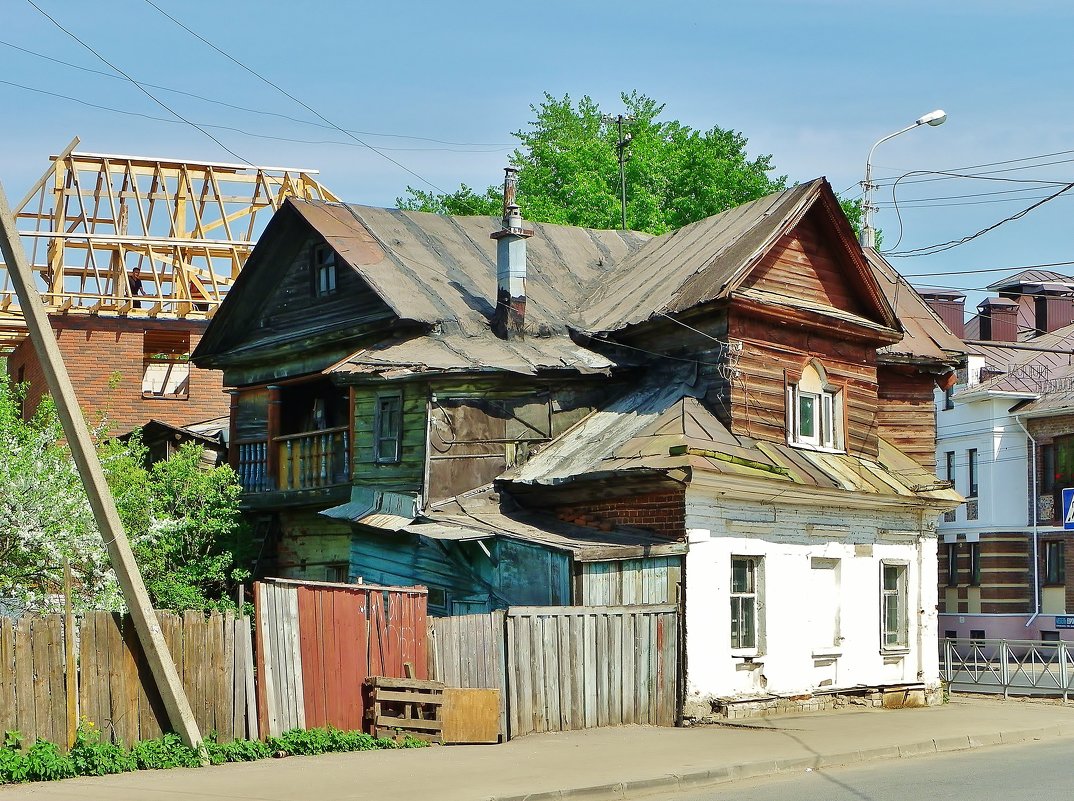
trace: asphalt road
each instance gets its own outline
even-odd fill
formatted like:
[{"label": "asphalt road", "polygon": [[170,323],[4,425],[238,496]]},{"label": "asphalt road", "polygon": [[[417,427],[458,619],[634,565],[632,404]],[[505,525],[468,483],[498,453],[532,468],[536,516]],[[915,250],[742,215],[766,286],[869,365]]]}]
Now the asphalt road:
[{"label": "asphalt road", "polygon": [[827,769],[774,778],[742,781],[700,793],[682,793],[653,797],[654,801],[801,801],[1009,801],[1074,798],[1074,739],[1060,739],[988,748],[958,753],[885,761],[845,768]]}]

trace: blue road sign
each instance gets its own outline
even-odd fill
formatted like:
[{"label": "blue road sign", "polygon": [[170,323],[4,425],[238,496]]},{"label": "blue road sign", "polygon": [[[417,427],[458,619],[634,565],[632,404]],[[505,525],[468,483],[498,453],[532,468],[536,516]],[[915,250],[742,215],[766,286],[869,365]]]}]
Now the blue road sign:
[{"label": "blue road sign", "polygon": [[1064,488],[1062,491],[1062,503],[1063,509],[1064,529],[1069,530],[1074,530],[1074,488]]}]

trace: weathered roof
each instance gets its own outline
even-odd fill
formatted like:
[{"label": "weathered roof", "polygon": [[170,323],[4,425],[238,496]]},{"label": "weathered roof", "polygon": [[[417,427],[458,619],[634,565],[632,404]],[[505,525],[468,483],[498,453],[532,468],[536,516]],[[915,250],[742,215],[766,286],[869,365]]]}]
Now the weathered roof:
[{"label": "weathered roof", "polygon": [[[759,259],[819,201],[835,204],[834,195],[825,178],[818,178],[731,209],[651,240],[626,259],[610,278],[598,285],[578,316],[579,329],[589,332],[610,332],[643,322],[658,315],[681,312],[701,304],[727,297],[747,276]],[[853,242],[853,232],[841,214],[836,219],[848,241]],[[881,308],[887,324],[896,328],[897,323],[890,308]],[[879,306],[885,307],[884,298],[876,298]]]},{"label": "weathered roof", "polygon": [[505,508],[499,497],[487,487],[477,492],[453,499],[426,512],[422,518],[407,526],[404,531],[436,539],[462,541],[500,537],[534,543],[570,553],[579,561],[597,561],[683,554],[687,548],[686,543],[672,542],[647,530],[620,526],[608,531],[585,527],[557,519],[550,515],[523,509]]},{"label": "weathered roof", "polygon": [[1074,413],[1074,365],[1067,365],[1051,370],[1047,379],[1038,384],[1039,395],[1014,409],[1019,416],[1040,417]]},{"label": "weathered roof", "polygon": [[874,276],[895,312],[903,328],[904,335],[901,341],[878,349],[878,356],[882,359],[888,357],[930,361],[946,364],[955,364],[964,358],[966,349],[961,340],[952,333],[916,290],[875,249],[865,248],[864,252]]},{"label": "weathered roof", "polygon": [[1009,288],[1020,288],[1026,285],[1035,285],[1052,283],[1074,287],[1074,278],[1053,271],[1037,269],[1032,269],[1019,272],[998,280],[987,286],[988,290],[996,291]]},{"label": "weathered roof", "polygon": [[1010,343],[985,341],[966,341],[967,352],[972,355],[984,357],[987,367],[1002,374],[964,389],[955,396],[963,401],[975,395],[993,392],[1015,393],[1029,396],[1037,394],[1041,384],[1074,362],[1074,324],[1038,336],[1029,342]]},{"label": "weathered roof", "polygon": [[482,216],[462,217],[293,199],[294,207],[351,268],[355,269],[400,319],[421,323],[433,329],[428,335],[408,340],[390,341],[358,352],[331,370],[338,373],[379,371],[385,369],[471,369],[478,367],[531,373],[541,370],[567,367],[597,370],[612,366],[607,359],[577,346],[570,338],[566,324],[591,285],[602,280],[649,236],[629,231],[605,231],[533,222],[534,236],[527,241],[527,279],[526,340],[508,342],[493,335],[488,326],[495,307],[496,244],[489,235],[500,227],[500,219]]},{"label": "weathered roof", "polygon": [[506,472],[501,479],[510,484],[554,486],[582,479],[603,478],[641,470],[679,473],[686,481],[696,470],[765,480],[780,484],[842,490],[867,495],[953,505],[963,500],[955,491],[937,486],[937,477],[881,438],[878,460],[847,453],[829,453],[796,448],[783,443],[760,442],[734,435],[681,384],[663,384],[637,389],[578,423],[522,466]]}]

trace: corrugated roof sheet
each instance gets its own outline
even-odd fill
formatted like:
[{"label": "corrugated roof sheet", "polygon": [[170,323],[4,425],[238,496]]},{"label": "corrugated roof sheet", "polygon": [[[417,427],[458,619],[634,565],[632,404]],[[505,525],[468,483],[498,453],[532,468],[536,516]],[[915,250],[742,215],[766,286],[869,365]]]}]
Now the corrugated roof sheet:
[{"label": "corrugated roof sheet", "polygon": [[497,496],[487,490],[453,500],[426,513],[423,518],[407,526],[404,531],[436,539],[462,541],[501,537],[543,545],[572,553],[579,561],[622,559],[683,554],[687,549],[686,543],[672,542],[649,531],[630,527],[617,527],[610,532],[572,524],[549,515],[522,509],[504,510]]},{"label": "corrugated roof sheet", "polygon": [[999,370],[1002,374],[964,389],[955,396],[961,399],[967,399],[973,395],[991,392],[1007,392],[1030,395],[1037,394],[1043,381],[1074,363],[1074,324],[1037,336],[1032,341],[1021,343],[1008,343],[985,341],[965,341],[968,354],[984,357],[987,366],[994,371]]}]

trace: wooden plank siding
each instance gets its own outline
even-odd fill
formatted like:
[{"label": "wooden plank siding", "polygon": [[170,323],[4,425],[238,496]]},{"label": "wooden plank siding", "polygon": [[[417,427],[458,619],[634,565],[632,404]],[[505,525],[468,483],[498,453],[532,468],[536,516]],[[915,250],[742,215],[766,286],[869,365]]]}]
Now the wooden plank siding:
[{"label": "wooden plank siding", "polygon": [[[834,339],[821,333],[772,328],[766,323],[738,314],[731,314],[729,336],[744,342],[739,362],[740,380],[715,388],[709,395],[717,394],[717,401],[730,407],[731,431],[757,439],[780,442],[786,442],[786,379],[788,372],[797,376],[813,357],[821,362],[831,384],[842,388],[846,428],[844,435],[847,452],[874,458],[878,455],[877,428],[877,386],[875,349],[863,344]],[[728,394],[719,398],[720,390]]]},{"label": "wooden plank siding", "polygon": [[578,565],[580,573],[578,579],[579,591],[577,603],[587,606],[663,604],[678,603],[678,592],[682,570],[682,557],[672,556],[602,562],[589,562]]},{"label": "wooden plank siding", "polygon": [[[401,382],[388,385],[381,383],[377,387],[355,386],[353,390],[353,478],[355,483],[403,492],[421,492],[423,484],[425,465],[426,413],[427,387],[422,383]],[[398,462],[377,463],[374,453],[375,410],[378,396],[384,394],[402,394],[402,430],[401,455]]]},{"label": "wooden plank siding", "polygon": [[881,366],[878,370],[878,404],[877,419],[879,435],[932,473],[936,467],[935,448],[936,436],[934,391],[936,386],[934,377],[926,373],[910,373],[903,369]]},{"label": "wooden plank siding", "polygon": [[815,210],[780,239],[753,270],[741,287],[762,289],[796,299],[802,299],[865,316],[867,313],[856,289],[848,279],[846,269],[838,260],[839,246],[831,242],[814,218]]},{"label": "wooden plank siding", "polygon": [[500,736],[506,740],[508,730],[506,705],[507,687],[505,652],[505,611],[496,611],[492,613],[434,618],[428,619],[428,677],[451,687],[486,689],[497,689],[500,693]]}]

